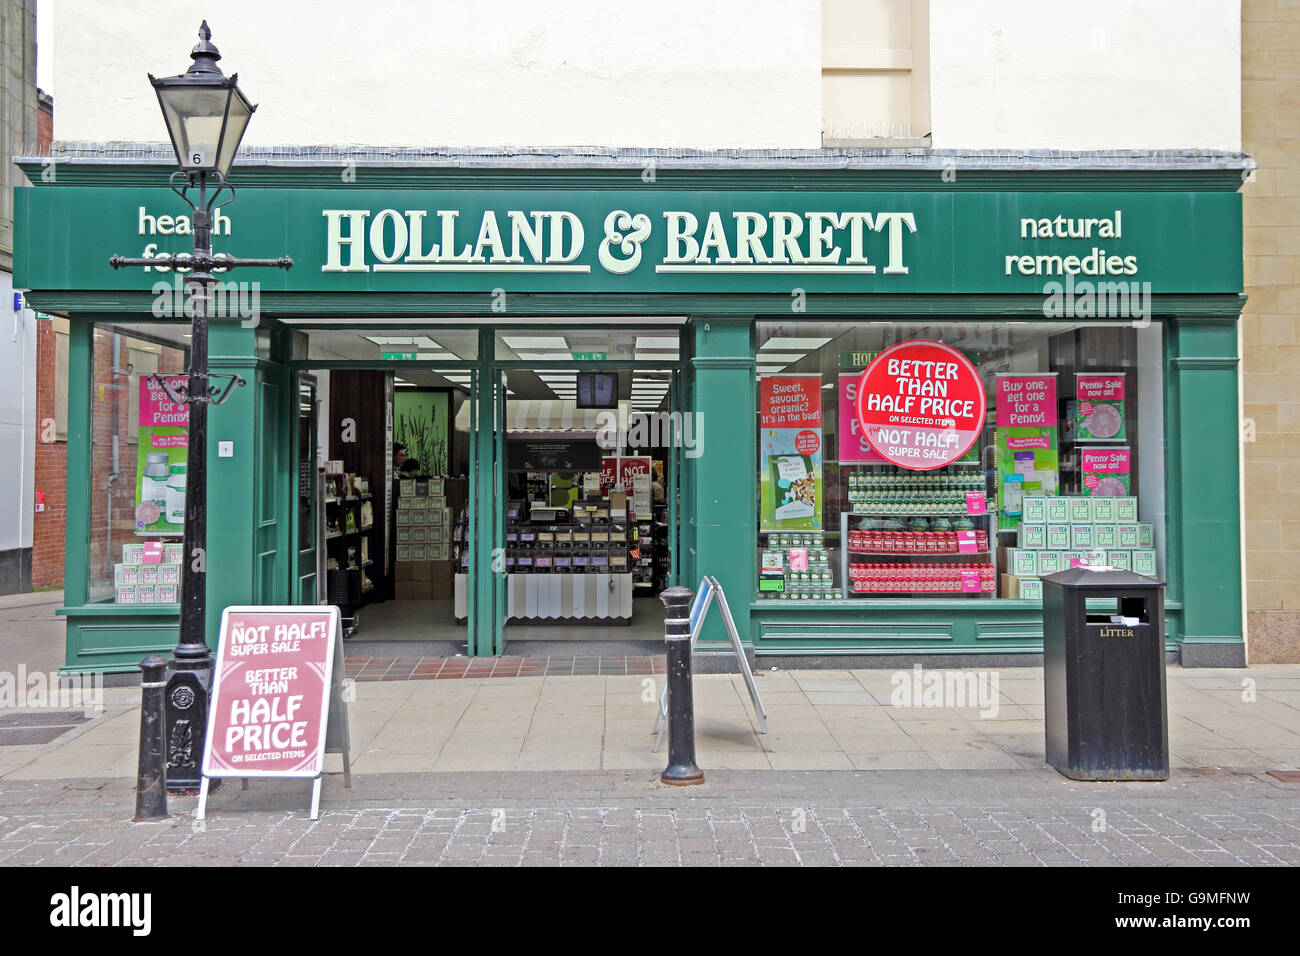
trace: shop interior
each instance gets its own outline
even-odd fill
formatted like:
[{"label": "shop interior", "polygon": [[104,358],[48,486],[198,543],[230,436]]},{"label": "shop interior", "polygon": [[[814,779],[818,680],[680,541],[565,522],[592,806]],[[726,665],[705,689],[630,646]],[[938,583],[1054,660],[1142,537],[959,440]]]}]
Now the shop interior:
[{"label": "shop interior", "polygon": [[[679,347],[676,328],[633,330],[576,327],[547,333],[498,331],[494,347],[505,398],[493,434],[476,436],[498,455],[499,508],[505,547],[488,570],[504,577],[505,640],[514,654],[658,653],[662,651],[663,607],[658,595],[670,579],[673,511],[669,504],[669,449],[654,445],[628,446],[629,424],[636,416],[666,410]],[[465,652],[474,530],[471,511],[472,378],[478,357],[479,332],[441,328],[419,331],[309,330],[307,361],[325,364],[307,373],[315,392],[321,540],[327,600],[343,608],[351,645],[364,644],[380,655],[447,656]]]}]

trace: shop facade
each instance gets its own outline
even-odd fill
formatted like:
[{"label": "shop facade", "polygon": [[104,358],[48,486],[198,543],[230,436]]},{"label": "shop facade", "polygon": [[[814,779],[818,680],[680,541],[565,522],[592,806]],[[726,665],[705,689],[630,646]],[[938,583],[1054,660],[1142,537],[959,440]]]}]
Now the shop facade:
[{"label": "shop facade", "polygon": [[[1001,657],[1041,653],[1041,602],[1019,588],[1045,568],[1016,552],[1125,552],[1167,583],[1167,649],[1189,665],[1241,665],[1245,659],[1242,624],[1238,335],[1241,289],[1241,156],[1102,154],[1075,157],[814,151],[777,160],[761,155],[465,156],[354,164],[256,156],[235,169],[239,200],[220,211],[213,248],[245,256],[293,256],[288,274],[233,276],[211,331],[212,371],[245,379],[209,417],[208,635],[225,605],[311,601],[316,593],[314,518],[301,507],[306,445],[295,432],[308,369],[374,367],[372,362],[312,356],[312,335],[344,327],[378,335],[453,333],[476,343],[471,356],[439,363],[467,375],[470,395],[468,647],[475,656],[503,653],[504,583],[492,569],[507,532],[497,492],[504,467],[504,373],[526,363],[499,358],[498,335],[572,328],[635,328],[679,337],[662,415],[691,425],[694,447],[670,454],[671,578],[690,587],[707,573],[723,584],[743,639],[775,663]],[[185,314],[166,308],[175,276],[109,269],[108,257],[187,251],[191,236],[163,164],[72,160],[44,178],[38,162],[25,167],[34,186],[16,193],[20,255],[14,277],[34,308],[70,319],[66,605],[68,670],[133,670],[144,655],[174,646],[179,614],[175,604],[119,605],[113,598],[110,482],[141,446],[101,441],[115,396],[133,407],[132,374],[183,368]],[[960,354],[983,385],[978,432],[955,459],[901,467],[859,440],[854,388],[876,354],[929,341]],[[1000,389],[1037,388],[1051,379],[1051,434],[1028,440],[997,415]],[[1090,499],[1065,521],[1035,521],[1023,508],[1040,498]],[[130,366],[96,339],[97,328],[149,344]],[[1030,542],[1036,524],[1087,527],[1058,548]],[[941,549],[957,531],[976,537],[974,551]],[[807,419],[773,419],[792,394]],[[421,367],[415,356],[384,360],[394,373]],[[1128,525],[1147,527],[1127,545],[1110,536]],[[1099,376],[1122,394],[1089,392]],[[984,511],[963,501],[983,490]]]}]

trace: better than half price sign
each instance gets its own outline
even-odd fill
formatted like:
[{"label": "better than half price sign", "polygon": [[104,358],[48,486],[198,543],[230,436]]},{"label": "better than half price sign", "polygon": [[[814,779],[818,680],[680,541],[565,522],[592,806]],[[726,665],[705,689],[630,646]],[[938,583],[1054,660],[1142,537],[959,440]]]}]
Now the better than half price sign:
[{"label": "better than half price sign", "polygon": [[288,608],[229,607],[223,613],[203,767],[204,777],[283,777],[314,778],[322,774],[335,644],[339,628],[338,608],[297,606]]},{"label": "better than half price sign", "polygon": [[895,345],[881,352],[862,373],[857,389],[857,413],[864,437],[879,455],[897,466],[913,470],[934,470],[961,458],[977,442],[985,421],[985,392],[980,375],[968,359],[947,345],[929,340],[913,340]]}]

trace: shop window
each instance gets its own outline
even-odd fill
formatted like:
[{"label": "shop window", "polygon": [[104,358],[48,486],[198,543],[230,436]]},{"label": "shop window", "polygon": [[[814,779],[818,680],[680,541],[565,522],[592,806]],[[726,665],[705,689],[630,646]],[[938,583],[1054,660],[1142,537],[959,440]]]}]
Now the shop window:
[{"label": "shop window", "polygon": [[1041,596],[1040,576],[1077,565],[1112,566],[1163,579],[1164,498],[1162,345],[1160,326],[1076,326],[1038,322],[916,325],[882,322],[758,325],[759,598],[813,602],[875,598],[1035,599]]},{"label": "shop window", "polygon": [[94,334],[91,446],[91,531],[88,546],[89,600],[125,604],[173,604],[178,602],[185,489],[187,422],[184,407],[178,408],[147,380],[155,373],[182,377],[186,365],[185,326],[152,325],[142,332],[140,327],[96,327]]}]

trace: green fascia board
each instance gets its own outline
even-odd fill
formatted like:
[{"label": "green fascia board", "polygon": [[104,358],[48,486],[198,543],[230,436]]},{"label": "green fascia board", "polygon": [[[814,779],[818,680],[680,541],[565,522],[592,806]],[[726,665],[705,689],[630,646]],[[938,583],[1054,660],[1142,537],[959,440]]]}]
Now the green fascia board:
[{"label": "green fascia board", "polygon": [[[432,293],[461,296],[471,311],[492,311],[495,295],[627,296],[767,296],[769,309],[783,296],[788,314],[791,295],[894,298],[906,295],[1045,295],[1053,286],[1105,282],[1111,287],[1139,284],[1146,294],[1239,294],[1242,290],[1242,196],[1223,192],[898,192],[691,190],[656,187],[598,190],[361,188],[249,190],[221,210],[213,229],[214,249],[244,256],[292,256],[293,270],[243,270],[217,276],[220,282],[257,282],[263,311],[275,295],[415,296]],[[15,190],[15,286],[29,290],[150,292],[177,279],[153,266],[111,270],[110,256],[190,253],[193,237],[178,231],[190,209],[171,191],[139,188],[68,187]],[[632,227],[618,215],[645,216],[634,240],[623,236]],[[447,249],[476,251],[480,261],[450,260]]]}]

